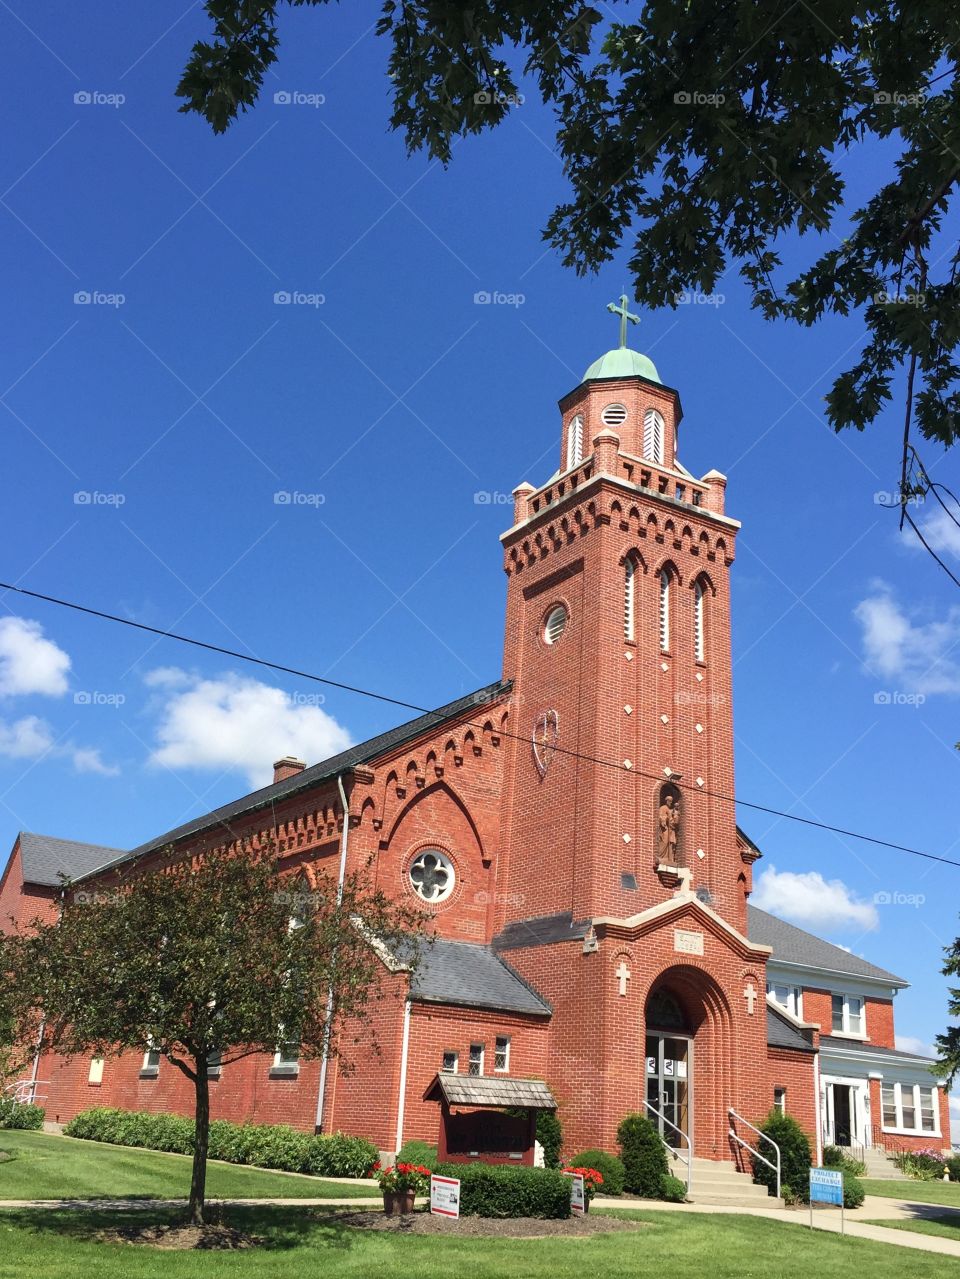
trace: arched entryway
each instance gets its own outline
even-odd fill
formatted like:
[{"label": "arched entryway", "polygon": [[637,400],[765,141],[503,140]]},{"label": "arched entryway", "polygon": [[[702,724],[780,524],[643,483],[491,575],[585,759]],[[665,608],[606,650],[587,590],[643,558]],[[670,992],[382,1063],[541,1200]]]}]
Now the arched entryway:
[{"label": "arched entryway", "polygon": [[686,1149],[689,1142],[698,1157],[721,1159],[729,1158],[727,1108],[736,1103],[736,1052],[730,1007],[718,983],[701,969],[680,964],[661,973],[651,987],[645,1005],[645,1096],[648,1114],[670,1146]]}]

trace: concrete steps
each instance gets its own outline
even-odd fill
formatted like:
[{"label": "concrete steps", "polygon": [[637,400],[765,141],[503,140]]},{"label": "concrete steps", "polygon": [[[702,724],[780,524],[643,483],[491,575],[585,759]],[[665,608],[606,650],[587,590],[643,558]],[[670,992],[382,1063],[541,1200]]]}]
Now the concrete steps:
[{"label": "concrete steps", "polygon": [[[766,1187],[754,1183],[750,1175],[739,1171],[731,1161],[717,1161],[694,1157],[691,1171],[690,1200],[697,1204],[736,1207],[763,1207],[776,1208],[783,1207],[783,1201],[769,1195]],[[672,1152],[667,1153],[672,1174],[685,1181],[687,1173],[686,1163]]]}]

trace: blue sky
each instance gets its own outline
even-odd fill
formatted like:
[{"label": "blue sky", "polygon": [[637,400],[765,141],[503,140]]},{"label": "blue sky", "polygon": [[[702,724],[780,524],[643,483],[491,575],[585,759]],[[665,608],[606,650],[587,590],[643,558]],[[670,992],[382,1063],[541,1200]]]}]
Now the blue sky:
[{"label": "blue sky", "polygon": [[[60,0],[36,10],[12,0],[0,14],[9,58],[2,186],[4,534],[0,578],[432,706],[500,676],[504,585],[497,537],[511,517],[501,500],[521,479],[540,484],[556,466],[559,399],[617,336],[604,304],[624,287],[623,259],[595,279],[577,280],[542,242],[539,231],[566,190],[547,113],[528,100],[496,134],[459,144],[450,170],[407,155],[388,127],[387,47],[373,36],[374,4],[283,13],[283,57],[260,106],[223,137],[177,112],[172,92],[191,42],[205,31],[198,6],[98,4],[96,17]],[[733,579],[738,794],[743,798],[960,859],[955,811],[960,665],[956,590],[875,498],[897,488],[900,400],[866,434],[836,437],[823,422],[822,397],[864,336],[856,316],[806,332],[761,321],[729,273],[712,302],[644,315],[631,337],[683,396],[682,459],[698,475],[715,466],[729,475],[728,511],[744,521]],[[390,707],[300,684],[8,594],[0,596],[0,846],[9,847],[20,827],[127,848],[263,781],[275,754],[300,749],[312,759],[401,719]],[[762,900],[915,983],[898,1001],[899,1031],[926,1045],[945,1020],[940,948],[956,935],[959,872],[742,809],[739,820],[763,848]],[[877,154],[861,148],[846,169],[852,192],[872,190]],[[960,560],[959,528],[920,509],[945,556]],[[960,489],[956,461],[926,447],[939,479]],[[476,305],[480,291],[513,295],[513,302]]]}]

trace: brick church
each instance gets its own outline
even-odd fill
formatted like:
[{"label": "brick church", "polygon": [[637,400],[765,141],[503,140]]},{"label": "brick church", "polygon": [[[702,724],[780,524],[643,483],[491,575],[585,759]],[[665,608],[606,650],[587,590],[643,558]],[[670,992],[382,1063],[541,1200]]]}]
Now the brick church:
[{"label": "brick church", "polygon": [[[560,402],[558,469],[545,483],[515,488],[512,524],[501,536],[507,595],[502,679],[320,763],[280,760],[273,784],[125,851],[28,833],[18,836],[0,886],[0,919],[25,921],[56,908],[61,874],[89,886],[119,861],[274,840],[291,867],[314,879],[370,864],[380,887],[420,899],[440,938],[416,974],[386,962],[376,1030],[381,1055],[353,1055],[354,1072],[285,1049],[211,1070],[213,1116],[363,1135],[391,1153],[407,1139],[446,1140],[462,1105],[558,1105],[568,1154],[591,1146],[615,1150],[616,1125],[629,1111],[646,1110],[669,1144],[697,1160],[732,1161],[739,1149],[729,1130],[753,1141],[749,1128],[777,1105],[800,1120],[818,1153],[828,1143],[878,1150],[950,1145],[947,1099],[924,1058],[895,1049],[893,1003],[903,979],[749,905],[753,868],[762,852],[735,823],[729,582],[739,523],[726,512],[726,477],[715,469],[696,479],[678,460],[681,396],[662,381],[651,360],[626,346],[626,299],[621,300],[619,347],[598,358]],[[95,1104],[192,1113],[192,1092],[179,1072],[145,1047],[144,1054],[104,1060],[39,1060],[29,1080],[53,1123]]]}]

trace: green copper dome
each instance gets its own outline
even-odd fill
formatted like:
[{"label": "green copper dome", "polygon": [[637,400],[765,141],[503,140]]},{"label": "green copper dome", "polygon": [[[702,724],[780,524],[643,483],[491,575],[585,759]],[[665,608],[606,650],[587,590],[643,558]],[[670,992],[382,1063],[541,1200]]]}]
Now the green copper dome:
[{"label": "green copper dome", "polygon": [[583,381],[627,377],[641,377],[649,381],[660,383],[661,380],[654,364],[647,356],[626,347],[621,347],[610,350],[590,365],[583,376]]}]

